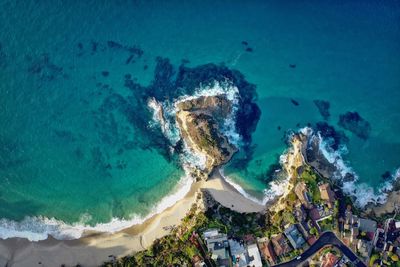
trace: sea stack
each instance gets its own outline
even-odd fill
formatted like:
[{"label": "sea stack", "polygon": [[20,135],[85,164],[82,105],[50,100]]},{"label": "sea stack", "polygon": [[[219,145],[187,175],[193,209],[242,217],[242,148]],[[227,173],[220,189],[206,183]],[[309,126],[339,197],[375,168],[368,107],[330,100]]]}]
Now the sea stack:
[{"label": "sea stack", "polygon": [[225,94],[211,96],[201,96],[187,100],[181,101],[175,104],[177,109],[176,118],[182,138],[186,144],[195,154],[205,157],[205,165],[202,171],[203,178],[207,179],[210,173],[217,167],[228,162],[237,150],[235,146],[229,142],[228,138],[223,134],[222,129],[224,122],[230,115],[232,111],[232,103],[227,98]]}]

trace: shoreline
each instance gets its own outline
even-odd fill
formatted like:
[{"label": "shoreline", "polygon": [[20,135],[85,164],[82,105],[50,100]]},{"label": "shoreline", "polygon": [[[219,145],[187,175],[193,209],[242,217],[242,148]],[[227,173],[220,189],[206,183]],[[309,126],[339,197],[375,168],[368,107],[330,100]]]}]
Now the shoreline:
[{"label": "shoreline", "polygon": [[169,227],[180,224],[181,220],[195,203],[200,208],[204,208],[203,199],[196,196],[203,190],[207,190],[213,198],[224,206],[239,212],[262,212],[266,207],[246,198],[241,194],[222,177],[217,169],[208,181],[201,181],[192,183],[189,192],[172,206],[146,220],[142,224],[135,225],[114,233],[85,232],[85,236],[74,240],[57,240],[52,237],[50,237],[45,240],[34,242],[24,238],[18,238],[0,239],[0,265],[5,266],[32,266],[40,264],[50,266],[60,266],[61,264],[72,265],[81,264],[85,266],[97,266],[108,260],[113,259],[110,256],[122,257],[144,249],[150,246],[156,238],[160,238],[170,233]]}]

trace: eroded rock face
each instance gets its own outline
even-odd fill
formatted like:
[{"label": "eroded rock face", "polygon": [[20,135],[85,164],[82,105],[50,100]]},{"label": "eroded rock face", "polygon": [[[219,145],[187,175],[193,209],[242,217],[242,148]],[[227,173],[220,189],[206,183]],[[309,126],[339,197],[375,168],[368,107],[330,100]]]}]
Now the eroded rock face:
[{"label": "eroded rock face", "polygon": [[223,95],[215,96],[203,96],[189,100],[178,102],[176,105],[177,111],[176,118],[182,137],[188,146],[197,154],[204,155],[206,160],[205,165],[204,172],[207,177],[213,171],[215,167],[219,166],[228,162],[237,150],[235,146],[229,143],[228,139],[221,130],[225,119],[229,116],[232,111],[232,103]]}]

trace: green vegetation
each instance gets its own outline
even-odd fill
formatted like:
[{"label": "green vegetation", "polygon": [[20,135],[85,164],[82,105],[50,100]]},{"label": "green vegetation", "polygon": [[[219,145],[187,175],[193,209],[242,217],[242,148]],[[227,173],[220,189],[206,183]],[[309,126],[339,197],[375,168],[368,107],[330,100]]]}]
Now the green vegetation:
[{"label": "green vegetation", "polygon": [[318,223],[321,228],[322,231],[331,231],[333,227],[333,217],[329,217],[324,220],[318,222],[320,223]]},{"label": "green vegetation", "polygon": [[373,266],[376,260],[380,259],[380,254],[375,253],[373,254],[372,254],[370,258],[369,265],[371,267]]},{"label": "green vegetation", "polygon": [[318,237],[319,234],[317,228],[316,227],[312,227],[310,230],[310,234],[314,235]]},{"label": "green vegetation", "polygon": [[321,179],[316,173],[309,168],[306,168],[302,173],[300,177],[299,178],[306,183],[306,184],[308,188],[313,202],[315,203],[319,203],[321,202],[321,198],[320,193],[318,186],[318,183]]},{"label": "green vegetation", "polygon": [[134,255],[125,257],[112,262],[103,263],[103,267],[119,267],[142,266],[192,266],[192,259],[196,256],[203,257],[200,245],[206,250],[205,245],[201,239],[191,238],[194,232],[200,235],[203,231],[210,228],[214,228],[218,229],[222,232],[240,237],[242,237],[247,234],[252,234],[256,237],[265,236],[266,227],[264,226],[265,219],[262,214],[254,213],[243,214],[232,211],[216,203],[212,208],[210,208],[205,212],[200,212],[196,213],[196,206],[193,206],[189,213],[182,221],[181,225],[173,230],[170,235],[164,237],[156,240],[151,247]]}]

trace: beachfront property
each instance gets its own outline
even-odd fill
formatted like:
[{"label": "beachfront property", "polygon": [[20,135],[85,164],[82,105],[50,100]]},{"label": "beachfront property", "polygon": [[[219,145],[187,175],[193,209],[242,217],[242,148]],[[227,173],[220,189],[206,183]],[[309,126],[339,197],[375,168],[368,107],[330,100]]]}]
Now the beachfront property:
[{"label": "beachfront property", "polygon": [[[224,266],[245,267],[247,266],[262,267],[261,255],[257,245],[257,243],[248,243],[244,240],[232,239],[228,239],[226,234],[221,233],[216,229],[207,229],[203,234],[204,239],[208,250],[217,266]],[[248,242],[252,242],[252,239],[248,237]]]},{"label": "beachfront property", "polygon": [[229,253],[229,245],[227,235],[223,233],[220,233],[218,229],[209,229],[203,233],[203,235],[207,248],[211,255],[211,259],[212,259],[216,262],[217,266],[226,267],[232,266],[231,265],[231,263]]},{"label": "beachfront property", "polygon": [[233,265],[233,266],[238,267],[244,267],[249,266],[262,267],[261,257],[260,253],[256,244],[247,245],[243,242],[232,239],[229,239],[229,246],[231,254]]},{"label": "beachfront property", "polygon": [[326,183],[319,185],[319,189],[321,197],[322,200],[326,201],[327,206],[331,209],[334,207],[335,197],[334,192],[332,191],[330,186],[329,183]]}]

